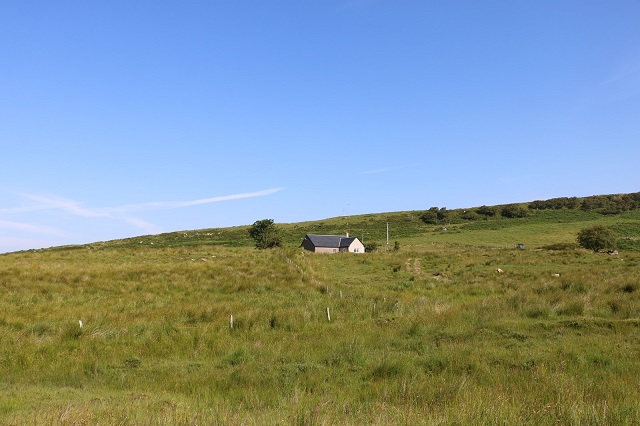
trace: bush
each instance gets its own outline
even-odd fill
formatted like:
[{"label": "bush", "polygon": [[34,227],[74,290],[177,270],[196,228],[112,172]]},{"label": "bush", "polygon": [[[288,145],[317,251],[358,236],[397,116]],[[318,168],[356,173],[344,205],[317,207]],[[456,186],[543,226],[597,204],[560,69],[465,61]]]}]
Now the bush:
[{"label": "bush", "polygon": [[363,244],[365,248],[365,252],[373,252],[377,250],[378,248],[378,243],[372,241],[372,242],[363,243]]},{"label": "bush", "polygon": [[508,218],[522,218],[528,216],[529,212],[526,208],[518,204],[510,204],[505,206],[501,210],[501,216]]},{"label": "bush", "polygon": [[570,198],[564,197],[545,200],[537,200],[530,203],[529,204],[528,208],[534,210],[554,209],[558,210],[564,208],[571,209],[575,209],[579,207],[581,202],[577,197],[572,197]]},{"label": "bush", "polygon": [[263,219],[265,220],[255,221],[248,231],[250,236],[255,242],[256,248],[262,249],[269,248],[280,247],[282,244],[282,238],[280,234],[280,230],[275,226],[273,219]]},{"label": "bush", "polygon": [[469,220],[471,221],[476,220],[478,219],[478,215],[476,212],[469,210],[470,211],[465,211],[460,214],[460,217],[464,220]]},{"label": "bush", "polygon": [[427,224],[436,224],[440,223],[445,224],[449,221],[451,216],[449,211],[444,207],[440,208],[436,207],[431,207],[430,209],[423,212],[419,216],[422,221]]},{"label": "bush", "polygon": [[612,230],[602,225],[597,225],[590,228],[586,228],[579,231],[577,238],[578,244],[582,247],[597,252],[604,249],[614,249],[616,246],[616,238]]},{"label": "bush", "polygon": [[492,217],[496,216],[497,212],[497,208],[484,205],[476,209],[476,213],[487,217]]},{"label": "bush", "polygon": [[432,208],[428,210],[421,213],[419,217],[420,217],[421,221],[425,223],[426,224],[437,224],[438,219],[437,218],[437,207],[435,211]]}]

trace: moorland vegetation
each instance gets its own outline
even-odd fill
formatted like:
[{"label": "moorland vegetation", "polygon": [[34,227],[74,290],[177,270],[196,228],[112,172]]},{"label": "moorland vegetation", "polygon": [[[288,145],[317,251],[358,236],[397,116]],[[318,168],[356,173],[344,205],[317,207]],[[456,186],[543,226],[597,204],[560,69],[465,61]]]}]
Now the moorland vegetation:
[{"label": "moorland vegetation", "polygon": [[[315,425],[328,424],[465,424],[606,425],[635,424],[640,416],[640,215],[637,193],[539,202],[443,211],[434,223],[426,223],[421,212],[401,212],[342,217],[304,223],[278,224],[281,248],[257,250],[248,226],[187,231],[0,255],[0,424],[125,424]],[[297,248],[305,233],[336,234],[346,231],[378,246],[378,251],[362,254],[316,255]],[[614,233],[619,253],[614,255],[580,248],[576,238],[581,229],[602,225]],[[397,249],[386,250],[386,223]]]}]

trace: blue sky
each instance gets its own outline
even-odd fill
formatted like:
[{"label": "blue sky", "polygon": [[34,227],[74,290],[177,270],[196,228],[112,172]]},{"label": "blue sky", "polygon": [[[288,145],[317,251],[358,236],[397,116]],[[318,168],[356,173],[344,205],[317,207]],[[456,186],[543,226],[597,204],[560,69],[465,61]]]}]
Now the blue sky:
[{"label": "blue sky", "polygon": [[0,171],[0,252],[98,241],[162,232],[250,224],[265,217],[284,223],[366,213],[489,205],[559,197],[640,191],[640,3],[636,0],[544,0],[536,1],[390,0],[84,1],[24,1],[0,1],[0,136],[3,162]]}]

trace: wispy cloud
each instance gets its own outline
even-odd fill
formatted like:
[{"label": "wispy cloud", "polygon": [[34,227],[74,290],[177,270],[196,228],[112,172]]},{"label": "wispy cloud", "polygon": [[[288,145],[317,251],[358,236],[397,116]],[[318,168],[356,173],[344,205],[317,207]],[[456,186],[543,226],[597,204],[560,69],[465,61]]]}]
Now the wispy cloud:
[{"label": "wispy cloud", "polygon": [[[145,210],[174,209],[249,198],[267,196],[283,190],[283,188],[272,188],[264,190],[198,199],[181,201],[167,201],[149,202],[111,207],[90,207],[83,203],[66,198],[53,195],[31,194],[22,193],[18,195],[22,198],[34,203],[27,206],[0,209],[0,214],[17,214],[49,210],[58,210],[74,216],[86,218],[110,218],[126,222],[149,233],[157,233],[162,231],[159,227],[130,213]],[[6,221],[0,221],[0,227],[32,232],[55,235],[63,235],[64,233],[53,228],[37,225]]]},{"label": "wispy cloud", "polygon": [[27,206],[0,209],[0,214],[14,214],[25,213],[44,210],[60,210],[75,216],[88,217],[104,217],[111,216],[115,213],[119,213],[142,210],[165,209],[173,209],[220,202],[256,197],[267,196],[283,190],[283,188],[273,188],[252,192],[205,198],[201,199],[180,201],[167,201],[149,202],[111,207],[88,207],[77,201],[53,195],[31,194],[23,193],[17,194],[22,198],[37,203]]},{"label": "wispy cloud", "polygon": [[282,190],[284,188],[273,188],[254,192],[244,193],[206,198],[186,201],[153,202],[127,205],[105,210],[117,212],[142,210],[147,209],[171,209],[187,207],[205,204],[249,198],[265,196],[273,194]]},{"label": "wispy cloud", "polygon": [[606,78],[601,84],[603,86],[607,86],[632,79],[634,79],[640,76],[640,63],[635,63],[630,65],[623,67],[617,70]]},{"label": "wispy cloud", "polygon": [[137,217],[126,215],[122,215],[121,219],[130,224],[142,230],[148,234],[155,234],[163,232],[161,228],[154,224],[144,220]]},{"label": "wispy cloud", "polygon": [[38,203],[28,207],[21,208],[23,212],[43,210],[59,210],[75,216],[88,217],[103,217],[109,215],[102,209],[98,209],[85,207],[80,203],[76,201],[56,196],[49,195],[27,194],[20,194],[21,197],[30,201]]},{"label": "wispy cloud", "polygon": [[606,96],[606,99],[616,101],[625,101],[640,96],[640,61],[636,61],[618,69],[605,78],[600,84],[599,96]]},{"label": "wispy cloud", "polygon": [[3,220],[0,220],[0,228],[5,229],[23,231],[33,233],[50,235],[59,236],[68,236],[68,234],[58,229],[51,227],[39,225],[35,225],[26,223]]}]

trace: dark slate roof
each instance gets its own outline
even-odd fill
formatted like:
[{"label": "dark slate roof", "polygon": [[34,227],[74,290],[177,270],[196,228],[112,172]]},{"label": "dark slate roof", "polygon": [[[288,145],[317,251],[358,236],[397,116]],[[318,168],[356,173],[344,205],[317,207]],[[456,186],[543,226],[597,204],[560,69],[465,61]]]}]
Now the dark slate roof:
[{"label": "dark slate roof", "polygon": [[331,235],[324,235],[308,234],[304,237],[309,239],[315,247],[322,247],[337,248],[348,247],[357,237],[351,237]]}]

